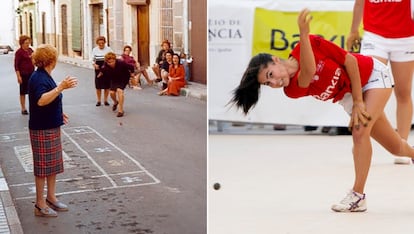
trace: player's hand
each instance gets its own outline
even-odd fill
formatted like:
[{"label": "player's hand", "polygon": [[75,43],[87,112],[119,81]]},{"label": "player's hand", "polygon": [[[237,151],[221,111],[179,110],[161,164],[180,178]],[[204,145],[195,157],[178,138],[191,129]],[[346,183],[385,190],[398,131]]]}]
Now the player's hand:
[{"label": "player's hand", "polygon": [[359,52],[360,48],[361,38],[358,31],[356,32],[351,32],[348,36],[346,42],[346,48],[348,51],[355,52]]},{"label": "player's hand", "polygon": [[298,23],[300,34],[309,34],[310,30],[310,21],[312,20],[312,16],[310,14],[310,10],[306,8],[299,13],[298,18]]},{"label": "player's hand", "polygon": [[357,102],[359,103],[354,103],[353,105],[351,117],[349,124],[349,129],[352,133],[352,130],[359,130],[363,125],[363,127],[367,127],[369,122],[371,119],[371,118],[370,114],[366,111],[365,106],[366,105],[362,102]]}]

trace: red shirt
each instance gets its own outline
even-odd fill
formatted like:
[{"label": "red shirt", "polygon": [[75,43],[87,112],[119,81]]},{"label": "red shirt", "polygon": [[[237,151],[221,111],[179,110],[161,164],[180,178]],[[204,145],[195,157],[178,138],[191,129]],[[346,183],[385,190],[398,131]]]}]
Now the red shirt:
[{"label": "red shirt", "polygon": [[169,76],[171,76],[173,78],[181,78],[178,80],[184,81],[185,74],[185,70],[183,65],[179,64],[178,63],[178,67],[176,69],[175,67],[172,63],[169,68]]},{"label": "red shirt", "polygon": [[135,69],[136,67],[136,62],[133,56],[128,55],[124,54],[121,55],[123,61],[128,64],[132,65]]},{"label": "red shirt", "polygon": [[25,49],[20,48],[15,52],[15,56],[14,63],[15,71],[19,71],[22,76],[27,75],[31,75],[34,70],[34,66],[32,62],[31,56],[33,52],[33,51],[29,46],[28,50],[23,50]]},{"label": "red shirt", "polygon": [[364,30],[370,32],[374,33],[387,38],[402,38],[407,37],[414,36],[414,22],[412,18],[411,4],[411,0],[365,0],[364,6],[363,19]]},{"label": "red shirt", "polygon": [[[348,52],[344,50],[335,44],[318,36],[310,35],[310,40],[314,56],[316,67],[316,71],[312,80],[309,86],[305,88],[299,87],[298,82],[298,76],[300,68],[292,79],[287,87],[284,87],[284,91],[287,96],[293,98],[297,98],[305,96],[312,96],[319,100],[326,101],[333,98],[333,102],[335,102],[342,99],[345,93],[351,92],[351,82],[345,69],[344,65],[345,57]],[[365,56],[358,54],[351,54],[357,58],[357,60],[360,73],[361,85],[362,87],[367,84],[369,78],[372,72],[373,66],[373,61],[371,57]],[[292,51],[291,54],[297,61],[300,61],[300,42]]]}]

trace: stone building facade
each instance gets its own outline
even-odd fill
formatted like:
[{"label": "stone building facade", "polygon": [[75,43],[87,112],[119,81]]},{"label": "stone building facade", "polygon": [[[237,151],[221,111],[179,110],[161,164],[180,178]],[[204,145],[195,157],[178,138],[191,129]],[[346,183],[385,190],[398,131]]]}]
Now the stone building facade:
[{"label": "stone building facade", "polygon": [[95,45],[95,38],[101,35],[107,37],[107,43],[117,54],[121,54],[124,45],[132,45],[134,56],[139,58],[141,64],[149,66],[153,64],[164,39],[168,39],[172,44],[174,51],[178,53],[186,53],[192,61],[190,81],[206,84],[207,42],[207,0],[13,0],[16,8],[16,42],[20,34],[29,35],[33,40],[33,47],[39,44],[48,43],[56,46],[60,55],[60,59],[87,66],[91,66],[90,59],[90,53]]}]

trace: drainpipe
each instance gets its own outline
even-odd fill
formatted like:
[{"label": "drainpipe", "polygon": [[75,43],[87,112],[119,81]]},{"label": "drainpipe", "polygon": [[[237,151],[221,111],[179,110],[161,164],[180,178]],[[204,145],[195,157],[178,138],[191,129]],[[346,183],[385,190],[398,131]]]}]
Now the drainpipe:
[{"label": "drainpipe", "polygon": [[105,17],[105,22],[106,26],[105,24],[106,34],[107,46],[110,46],[110,37],[109,20],[109,13],[108,4],[108,0],[106,0],[104,3],[103,9],[105,13],[106,14],[104,14],[106,18]]},{"label": "drainpipe", "polygon": [[[15,6],[15,1],[13,0],[12,3],[12,7],[11,5],[13,14],[12,31],[13,35],[12,38],[12,42],[10,42],[14,44],[10,45],[10,47],[11,45],[14,51],[17,46],[16,45],[17,38],[16,37],[17,33],[16,30],[16,26],[17,18],[19,14],[16,13],[18,12],[18,11],[16,7]],[[16,15],[17,14],[17,17]]]},{"label": "drainpipe", "polygon": [[81,5],[82,11],[81,9],[82,18],[81,23],[82,21],[82,30],[81,35],[83,35],[82,40],[82,56],[84,60],[90,60],[90,51],[92,51],[92,46],[90,45],[91,39],[90,41],[91,35],[91,30],[86,30],[92,28],[91,25],[90,20],[91,20],[89,7],[88,2],[87,0],[83,0],[81,1]]},{"label": "drainpipe", "polygon": [[184,48],[184,52],[188,57],[189,51],[189,35],[190,27],[189,29],[188,11],[188,0],[183,0],[183,36]]}]

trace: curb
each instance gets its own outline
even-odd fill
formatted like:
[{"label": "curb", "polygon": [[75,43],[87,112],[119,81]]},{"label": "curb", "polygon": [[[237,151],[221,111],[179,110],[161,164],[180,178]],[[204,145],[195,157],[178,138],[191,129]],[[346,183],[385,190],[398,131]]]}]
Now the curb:
[{"label": "curb", "polygon": [[23,230],[17,213],[16,208],[13,201],[10,193],[9,188],[5,179],[1,167],[0,170],[0,189],[1,207],[4,212],[8,227],[8,230],[3,230],[7,228],[3,227],[1,229],[1,233],[22,234],[23,234]]},{"label": "curb", "polygon": [[181,96],[197,98],[198,99],[205,101],[207,100],[207,95],[205,93],[192,91],[191,89],[187,88],[181,88],[180,90],[180,94]]}]

